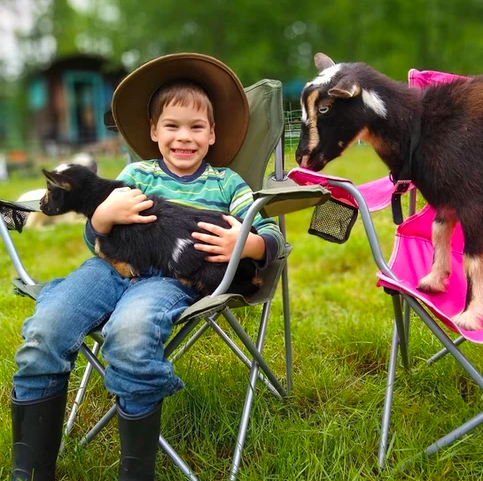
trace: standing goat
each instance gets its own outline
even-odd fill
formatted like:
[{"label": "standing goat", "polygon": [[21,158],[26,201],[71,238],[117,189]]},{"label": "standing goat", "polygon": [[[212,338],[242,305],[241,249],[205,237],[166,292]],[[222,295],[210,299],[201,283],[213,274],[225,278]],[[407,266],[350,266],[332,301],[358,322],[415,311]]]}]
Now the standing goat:
[{"label": "standing goat", "polygon": [[432,229],[434,259],[431,272],[420,281],[417,289],[429,293],[437,293],[445,290],[450,270],[450,241],[455,226],[459,220],[465,237],[464,264],[468,284],[465,309],[453,319],[454,323],[468,330],[482,329],[483,315],[483,76],[429,87],[422,92],[390,79],[364,63],[347,63],[335,64],[326,54],[315,54],[315,64],[320,73],[315,79],[307,83],[302,93],[302,127],[300,140],[296,155],[297,162],[303,167],[319,171],[330,161],[341,155],[346,148],[359,139],[369,142],[390,170],[394,179],[412,180],[425,199],[437,212]]},{"label": "standing goat", "polygon": [[[200,221],[211,223],[226,228],[231,226],[222,218],[224,213],[186,207],[157,196],[151,195],[147,198],[153,200],[153,206],[141,212],[141,215],[155,215],[158,219],[151,223],[142,224],[114,225],[110,234],[96,238],[96,253],[112,265],[123,277],[134,277],[153,266],[165,275],[176,278],[181,282],[198,290],[204,295],[210,294],[218,287],[226,271],[227,263],[213,263],[205,260],[206,254],[193,248],[195,241],[191,236],[192,232],[205,232],[197,225]],[[56,215],[72,211],[91,217],[96,209],[109,195],[115,188],[128,187],[125,182],[100,178],[85,166],[69,164],[51,172],[43,171],[47,179],[47,191],[40,203],[41,210],[47,215]],[[260,280],[256,277],[257,269],[252,259],[241,259],[231,286],[227,291],[250,297],[259,290]]]}]

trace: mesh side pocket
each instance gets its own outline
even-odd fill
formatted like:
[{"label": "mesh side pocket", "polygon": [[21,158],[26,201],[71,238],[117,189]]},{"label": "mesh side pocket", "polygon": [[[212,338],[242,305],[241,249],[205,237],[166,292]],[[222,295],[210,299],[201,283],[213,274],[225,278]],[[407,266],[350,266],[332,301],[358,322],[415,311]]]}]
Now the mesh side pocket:
[{"label": "mesh side pocket", "polygon": [[357,218],[358,213],[358,209],[331,198],[323,204],[315,207],[308,232],[310,234],[318,236],[328,241],[341,244],[347,241],[350,235],[353,226]]},{"label": "mesh side pocket", "polygon": [[5,222],[8,230],[15,230],[21,233],[29,215],[29,211],[20,210],[16,208],[5,205],[0,205],[0,214]]}]

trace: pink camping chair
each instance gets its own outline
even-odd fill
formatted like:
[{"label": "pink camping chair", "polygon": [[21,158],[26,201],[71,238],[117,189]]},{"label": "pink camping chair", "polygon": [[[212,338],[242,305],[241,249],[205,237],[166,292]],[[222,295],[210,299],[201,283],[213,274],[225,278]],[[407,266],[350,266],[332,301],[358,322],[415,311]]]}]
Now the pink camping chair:
[{"label": "pink camping chair", "polygon": [[[398,352],[400,348],[402,362],[405,368],[409,368],[408,347],[409,315],[411,307],[440,341],[445,348],[428,360],[428,365],[448,353],[452,354],[478,386],[483,389],[483,377],[461,352],[457,346],[466,339],[483,345],[483,331],[467,331],[456,326],[450,319],[465,307],[466,281],[463,266],[463,255],[464,239],[461,226],[457,226],[452,238],[452,272],[446,292],[435,295],[425,294],[417,290],[418,281],[430,271],[433,261],[433,248],[431,240],[432,224],[436,211],[427,205],[415,215],[416,191],[410,185],[410,216],[397,227],[393,252],[388,264],[383,258],[370,213],[390,205],[395,188],[389,177],[356,187],[348,180],[313,172],[302,168],[294,168],[288,176],[299,185],[320,184],[331,191],[332,198],[325,204],[317,207],[313,215],[309,232],[335,242],[344,242],[348,237],[358,211],[360,211],[373,256],[379,269],[377,285],[384,288],[392,297],[395,314],[395,323],[389,363],[379,451],[379,465],[383,466],[386,459],[393,392]],[[452,443],[483,423],[483,411],[431,445],[418,455],[431,454]],[[427,71],[422,72],[412,69],[409,73],[409,86],[420,88],[439,82],[449,82],[458,76],[439,72]],[[440,326],[439,321],[451,331],[461,334],[454,342]],[[401,299],[405,301],[403,311]],[[414,458],[403,465],[412,462]],[[429,315],[428,310],[435,316]]]}]

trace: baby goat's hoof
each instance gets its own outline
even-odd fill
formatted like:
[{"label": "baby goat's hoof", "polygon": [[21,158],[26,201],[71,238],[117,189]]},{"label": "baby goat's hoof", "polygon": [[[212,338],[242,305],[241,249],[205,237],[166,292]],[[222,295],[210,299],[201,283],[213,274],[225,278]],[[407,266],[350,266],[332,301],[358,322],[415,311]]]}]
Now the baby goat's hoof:
[{"label": "baby goat's hoof", "polygon": [[457,315],[452,318],[453,323],[459,327],[466,330],[479,330],[483,329],[483,325],[480,318],[471,311],[464,311]]},{"label": "baby goat's hoof", "polygon": [[448,277],[443,277],[437,276],[431,273],[430,273],[419,281],[417,288],[420,291],[427,294],[436,294],[441,293],[446,291],[448,282]]}]

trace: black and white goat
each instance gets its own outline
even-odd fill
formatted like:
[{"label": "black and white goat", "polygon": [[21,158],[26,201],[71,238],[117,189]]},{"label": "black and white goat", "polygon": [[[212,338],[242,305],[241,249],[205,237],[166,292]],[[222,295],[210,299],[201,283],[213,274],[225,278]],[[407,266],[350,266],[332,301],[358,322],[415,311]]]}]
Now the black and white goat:
[{"label": "black and white goat", "polygon": [[303,167],[319,171],[330,161],[341,155],[346,148],[359,139],[369,142],[391,171],[396,181],[407,174],[427,201],[438,212],[432,227],[434,258],[431,272],[419,281],[420,291],[435,293],[444,291],[450,271],[450,240],[456,224],[460,220],[465,238],[464,263],[468,284],[466,308],[452,320],[461,327],[474,330],[483,328],[483,76],[430,87],[421,92],[389,78],[363,63],[347,63],[335,64],[326,54],[315,54],[315,64],[320,74],[304,87],[301,98],[302,112],[301,136],[296,155],[297,162]]},{"label": "black and white goat", "polygon": [[[195,241],[191,236],[192,232],[205,232],[197,226],[202,221],[229,228],[229,224],[222,218],[222,212],[217,212],[186,207],[157,196],[151,195],[147,197],[155,202],[152,207],[141,212],[141,215],[157,215],[157,220],[151,223],[141,224],[115,225],[110,234],[96,239],[96,253],[111,264],[123,277],[132,277],[152,267],[158,269],[166,275],[177,279],[184,284],[193,287],[205,295],[211,294],[219,285],[226,271],[227,263],[213,263],[205,260],[206,254],[193,248]],[[48,215],[56,215],[71,211],[80,213],[90,218],[96,209],[114,189],[128,186],[122,181],[103,179],[84,166],[71,164],[51,172],[43,171],[47,179],[47,191],[40,204],[42,212]],[[251,259],[242,259],[228,291],[250,297],[258,291],[260,285],[255,264]]]}]

